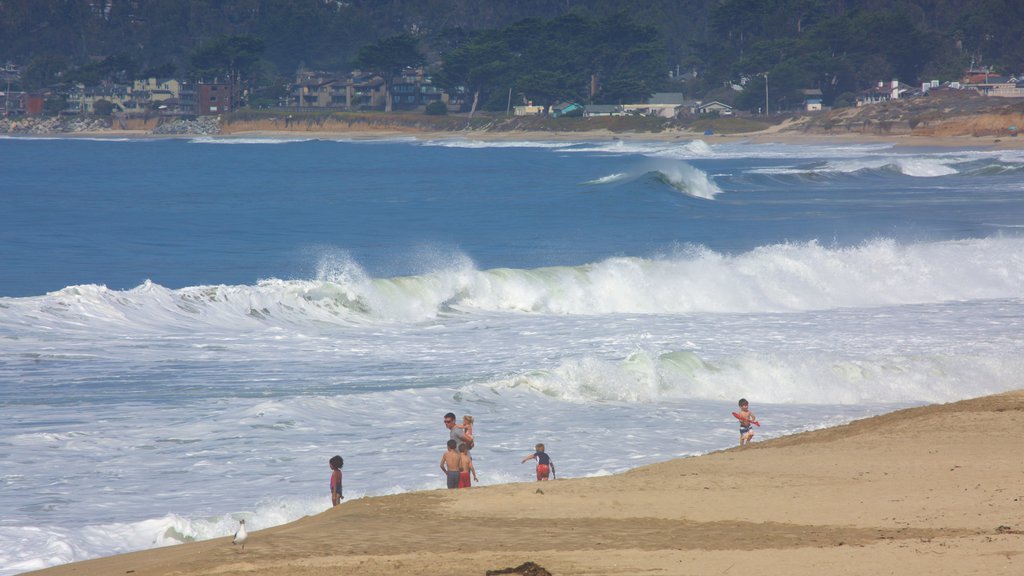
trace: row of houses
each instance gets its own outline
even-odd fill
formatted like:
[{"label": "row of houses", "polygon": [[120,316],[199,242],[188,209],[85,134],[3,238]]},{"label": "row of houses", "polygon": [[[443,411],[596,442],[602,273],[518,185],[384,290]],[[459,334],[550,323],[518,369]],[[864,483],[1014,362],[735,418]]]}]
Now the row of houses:
[{"label": "row of houses", "polygon": [[99,102],[107,102],[116,112],[131,116],[149,115],[192,116],[215,115],[230,112],[235,109],[237,98],[236,91],[231,83],[217,80],[192,83],[173,79],[148,78],[133,81],[131,85],[110,83],[89,87],[77,84],[67,92],[64,112],[68,114],[97,114]]},{"label": "row of houses", "polygon": [[1008,98],[1024,98],[1024,76],[1003,76],[994,74],[988,71],[968,71],[961,81],[941,83],[937,80],[924,83],[919,88],[905,84],[895,79],[888,82],[879,82],[876,86],[862,92],[858,97],[856,105],[861,106],[919,95],[925,95],[934,90],[973,90],[985,96]]},{"label": "row of houses", "polygon": [[514,107],[513,111],[516,116],[542,115],[548,113],[555,117],[585,117],[642,115],[669,118],[715,114],[722,116],[730,116],[734,114],[733,106],[717,101],[705,102],[685,99],[681,93],[655,93],[644,103],[609,105],[584,105],[577,102],[562,102],[554,105],[550,109],[530,103]]},{"label": "row of houses", "polygon": [[[306,109],[341,109],[348,110],[384,108],[387,96],[386,82],[381,76],[356,70],[346,75],[300,70],[293,85],[289,102],[281,104]],[[452,106],[461,104],[461,100],[454,99],[439,86],[435,85],[423,68],[407,68],[391,82],[392,109],[404,110],[420,108],[436,101],[441,101]]]},{"label": "row of houses", "polygon": [[[96,86],[75,85],[63,94],[64,114],[95,114],[109,111],[128,116],[162,115],[171,116],[193,116],[216,115],[231,112],[240,104],[239,89],[230,82],[214,81],[187,82],[174,79],[147,78],[127,84],[106,83]],[[299,70],[287,98],[277,102],[278,106],[304,110],[338,109],[342,110],[383,109],[389,95],[395,110],[421,109],[432,102],[444,102],[452,112],[460,109],[465,100],[461,94],[445,92],[422,68],[407,68],[392,80],[388,94],[388,83],[379,75],[355,71],[344,75]],[[561,103],[549,110],[530,104],[515,107],[516,116],[550,113],[554,116],[589,116],[644,115],[668,118],[714,114],[725,116],[734,115],[734,110],[729,104],[717,101],[686,100],[681,93],[655,93],[644,102],[613,105],[584,105],[574,102]],[[916,88],[895,80],[883,82],[858,94],[855,105],[860,106],[923,94],[936,89],[973,89],[984,95],[996,97],[1024,97],[1024,77],[1000,76],[986,70],[966,72],[961,82],[940,83],[933,81]],[[54,95],[50,91],[14,92],[0,90],[0,116],[38,115],[42,113],[47,99]],[[820,90],[804,90],[803,110],[813,112],[822,110],[822,94]],[[18,82],[17,68],[8,63],[0,71],[0,81]]]},{"label": "row of houses", "polygon": [[[237,98],[232,84],[220,81],[189,83],[173,79],[149,78],[135,81],[131,84],[106,83],[96,86],[75,85],[63,93],[63,108],[60,112],[67,115],[85,115],[114,113],[131,116],[166,115],[171,116],[191,116],[214,115],[229,112],[235,109]],[[30,92],[12,91],[0,91],[0,117],[42,115],[47,100],[56,96],[52,90],[42,90]]]}]

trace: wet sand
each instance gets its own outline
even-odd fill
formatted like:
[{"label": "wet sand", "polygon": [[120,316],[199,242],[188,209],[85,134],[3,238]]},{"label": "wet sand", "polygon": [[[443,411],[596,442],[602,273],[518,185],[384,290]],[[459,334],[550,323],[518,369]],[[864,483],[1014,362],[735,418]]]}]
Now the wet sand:
[{"label": "wet sand", "polygon": [[1024,413],[1024,390],[967,401],[905,410],[844,425],[640,468],[617,476],[500,485],[452,491],[438,490],[356,500],[286,525],[251,533],[244,552],[223,538],[63,565],[39,572],[50,575],[233,575],[286,576],[483,574],[532,561],[554,575],[741,574],[795,576],[829,574],[1024,575],[1024,461],[1019,430]]},{"label": "wet sand", "polygon": [[787,129],[785,125],[779,125],[759,132],[705,135],[699,132],[668,130],[660,132],[614,132],[607,130],[573,131],[558,132],[469,130],[433,132],[414,129],[402,129],[357,125],[349,129],[335,129],[325,130],[316,125],[296,125],[286,130],[246,129],[255,125],[250,123],[225,124],[220,135],[172,134],[160,135],[144,130],[120,130],[88,131],[60,134],[61,137],[162,139],[221,138],[360,140],[402,139],[431,140],[460,139],[486,141],[612,141],[616,140],[665,142],[702,140],[710,144],[745,142],[763,144],[769,143],[822,145],[887,144],[899,147],[932,147],[953,148],[1024,149],[1024,137],[996,136],[921,136],[901,134],[893,135],[847,132],[831,134],[811,133]]}]

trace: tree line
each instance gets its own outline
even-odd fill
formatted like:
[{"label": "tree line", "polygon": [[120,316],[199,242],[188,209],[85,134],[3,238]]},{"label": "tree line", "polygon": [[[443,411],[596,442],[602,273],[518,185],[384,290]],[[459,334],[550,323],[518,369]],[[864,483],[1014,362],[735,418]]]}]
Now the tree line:
[{"label": "tree line", "polygon": [[[505,108],[510,94],[544,105],[570,98],[605,104],[637,99],[659,90],[683,92],[692,97],[724,99],[751,111],[764,104],[764,82],[771,82],[772,106],[796,105],[801,89],[820,88],[827,104],[839,104],[878,81],[895,78],[913,84],[929,80],[956,80],[971,64],[1013,74],[1024,69],[1024,3],[1011,0],[505,0],[179,0],[5,0],[0,3],[0,61],[20,64],[24,90],[65,83],[155,76],[245,78],[257,99],[275,100],[299,68],[345,71],[358,66],[383,66],[377,73],[394,74],[395,55],[409,58],[403,65],[425,64],[444,85],[466,89],[469,108]],[[730,85],[742,82],[746,89],[737,93]]]}]

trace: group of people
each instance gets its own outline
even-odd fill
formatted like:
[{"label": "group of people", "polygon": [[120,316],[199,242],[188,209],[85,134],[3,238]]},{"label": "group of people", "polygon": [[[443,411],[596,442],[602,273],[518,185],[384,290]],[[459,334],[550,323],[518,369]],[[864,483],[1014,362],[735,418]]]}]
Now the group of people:
[{"label": "group of people", "polygon": [[[444,423],[450,432],[447,448],[440,461],[440,467],[446,478],[447,489],[469,488],[478,479],[470,451],[475,447],[473,428],[474,424],[474,416],[465,415],[461,424],[456,424],[456,415],[450,412],[444,415]],[[535,451],[522,459],[522,463],[532,460],[536,461],[536,476],[538,481],[544,481],[555,478],[555,467],[542,442],[535,445]],[[754,435],[753,426],[761,426],[756,417],[750,410],[747,399],[740,399],[738,403],[740,411],[732,413],[740,422],[740,447],[750,443]],[[332,471],[330,482],[332,505],[337,506],[343,498],[342,491],[342,476],[343,458],[337,455],[328,460]]]},{"label": "group of people", "polygon": [[[470,452],[475,446],[475,442],[473,430],[474,418],[469,415],[464,416],[462,424],[457,424],[455,414],[450,412],[444,415],[444,423],[450,432],[450,437],[447,443],[447,451],[443,454],[439,466],[446,476],[447,487],[451,489],[471,487],[470,475],[473,482],[478,482],[476,472]],[[545,453],[543,444],[537,444],[534,453],[524,458],[522,463],[532,459],[537,460],[537,481],[547,480],[554,475],[554,465],[549,456]]]}]

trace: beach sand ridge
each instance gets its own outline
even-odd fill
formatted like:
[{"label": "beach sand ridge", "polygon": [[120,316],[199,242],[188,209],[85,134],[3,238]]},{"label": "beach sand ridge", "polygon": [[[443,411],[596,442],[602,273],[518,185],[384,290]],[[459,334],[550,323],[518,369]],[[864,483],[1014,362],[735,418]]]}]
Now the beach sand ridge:
[{"label": "beach sand ridge", "polygon": [[231,546],[229,537],[58,566],[39,573],[53,575],[175,575],[480,574],[532,561],[556,575],[757,573],[761,575],[846,574],[1024,574],[1024,460],[1015,431],[1024,415],[1024,390],[950,404],[909,409],[832,428],[794,435],[700,456],[651,465],[614,476],[499,485],[456,491],[438,490],[356,500],[297,522],[252,533],[244,553]]}]

